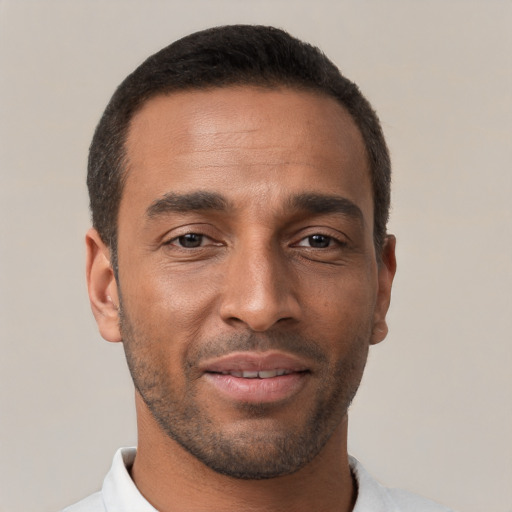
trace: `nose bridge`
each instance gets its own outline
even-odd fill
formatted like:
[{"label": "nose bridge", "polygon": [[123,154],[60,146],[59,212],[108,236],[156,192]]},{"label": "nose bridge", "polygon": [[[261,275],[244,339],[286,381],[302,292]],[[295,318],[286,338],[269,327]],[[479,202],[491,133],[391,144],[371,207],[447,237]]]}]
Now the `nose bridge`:
[{"label": "nose bridge", "polygon": [[241,321],[254,331],[264,331],[269,329],[280,320],[289,319],[297,319],[299,312],[298,303],[293,292],[293,280],[287,278],[287,269],[286,260],[280,247],[266,236],[245,236],[232,250],[229,260],[229,266],[224,286],[221,309],[221,315],[225,321]]}]

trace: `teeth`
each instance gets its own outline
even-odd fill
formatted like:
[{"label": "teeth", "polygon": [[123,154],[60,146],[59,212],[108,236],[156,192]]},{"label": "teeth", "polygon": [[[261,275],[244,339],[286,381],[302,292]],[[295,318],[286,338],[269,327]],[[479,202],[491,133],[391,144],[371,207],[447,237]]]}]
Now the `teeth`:
[{"label": "teeth", "polygon": [[257,378],[259,372],[257,371],[243,371],[242,373],[242,377],[245,378]]},{"label": "teeth", "polygon": [[258,378],[262,379],[271,378],[278,376],[286,375],[292,373],[291,371],[282,369],[278,369],[274,370],[250,371],[223,371],[222,374],[225,375],[231,375],[235,377],[253,379]]},{"label": "teeth", "polygon": [[267,371],[259,371],[258,373],[260,378],[265,379],[265,378],[269,378],[277,376],[277,370],[269,370]]}]

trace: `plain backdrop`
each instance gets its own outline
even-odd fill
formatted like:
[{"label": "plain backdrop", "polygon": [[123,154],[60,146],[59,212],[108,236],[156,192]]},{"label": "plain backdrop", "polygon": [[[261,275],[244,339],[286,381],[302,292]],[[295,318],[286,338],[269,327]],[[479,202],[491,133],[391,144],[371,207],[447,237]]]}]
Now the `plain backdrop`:
[{"label": "plain backdrop", "polygon": [[84,234],[89,224],[85,179],[87,150],[96,123],[116,85],[148,55],[189,32],[219,24],[256,23],[276,25],[322,48],[348,77],[357,82],[378,111],[392,154],[394,172],[393,207],[390,231],[397,235],[399,266],[389,318],[390,334],[385,342],[371,349],[367,370],[350,415],[350,450],[383,484],[407,488],[465,512],[512,512],[512,204],[512,69],[512,1],[319,0],[55,1],[0,0],[0,512],[53,512],[98,489],[118,446],[136,444],[133,390],[120,345],[107,344],[99,336],[88,305],[84,276]]}]

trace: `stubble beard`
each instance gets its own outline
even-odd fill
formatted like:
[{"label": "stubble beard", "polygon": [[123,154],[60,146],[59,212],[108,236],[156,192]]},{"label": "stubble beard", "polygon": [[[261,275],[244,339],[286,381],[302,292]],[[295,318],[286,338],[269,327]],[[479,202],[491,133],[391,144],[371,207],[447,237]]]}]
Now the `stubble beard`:
[{"label": "stubble beard", "polygon": [[[164,361],[151,350],[152,343],[137,325],[131,322],[125,311],[120,308],[120,325],[127,362],[135,387],[163,432],[209,468],[221,474],[244,480],[257,480],[273,478],[294,473],[312,461],[320,452],[344,418],[359,386],[367,357],[369,332],[352,340],[349,349],[344,358],[331,363],[317,342],[295,334],[274,334],[270,336],[260,337],[248,334],[220,340],[205,342],[191,359],[183,363],[186,386],[179,394],[175,390]],[[282,349],[300,355],[306,355],[319,363],[324,370],[316,378],[320,379],[313,408],[307,414],[302,424],[268,430],[266,420],[276,404],[240,404],[240,409],[247,419],[261,421],[264,427],[257,429],[238,425],[228,430],[216,425],[205,409],[198,403],[190,372],[196,361],[208,355],[255,349],[261,350]]]}]

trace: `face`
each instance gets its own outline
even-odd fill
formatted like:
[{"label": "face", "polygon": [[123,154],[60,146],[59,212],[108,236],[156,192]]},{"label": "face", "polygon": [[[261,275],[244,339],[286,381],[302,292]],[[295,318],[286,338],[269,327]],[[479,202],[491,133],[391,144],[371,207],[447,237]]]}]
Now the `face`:
[{"label": "face", "polygon": [[232,87],[203,91],[183,92],[151,99],[133,118],[126,144],[128,164],[118,223],[120,333],[111,325],[102,332],[107,339],[122,338],[131,374],[148,413],[158,422],[163,436],[169,436],[210,468],[235,477],[257,479],[293,473],[312,460],[341,425],[361,379],[369,346],[386,335],[385,320],[395,263],[391,241],[384,250],[382,262],[378,265],[373,242],[373,202],[368,167],[362,138],[352,119],[335,100],[321,95],[290,90]]}]

